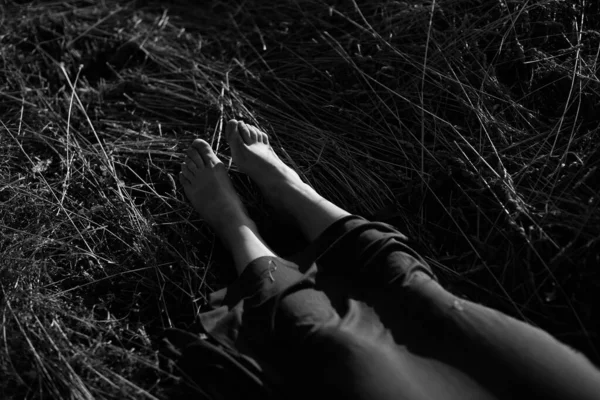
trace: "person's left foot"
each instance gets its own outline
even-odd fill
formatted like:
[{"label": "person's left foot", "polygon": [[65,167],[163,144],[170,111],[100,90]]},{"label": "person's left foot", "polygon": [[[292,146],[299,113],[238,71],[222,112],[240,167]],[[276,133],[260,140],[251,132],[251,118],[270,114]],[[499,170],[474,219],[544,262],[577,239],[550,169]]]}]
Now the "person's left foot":
[{"label": "person's left foot", "polygon": [[186,151],[187,156],[182,164],[179,179],[184,188],[185,193],[194,208],[208,224],[220,234],[227,226],[246,225],[253,225],[247,213],[230,180],[224,165],[214,152],[208,143],[204,140],[196,139]]}]

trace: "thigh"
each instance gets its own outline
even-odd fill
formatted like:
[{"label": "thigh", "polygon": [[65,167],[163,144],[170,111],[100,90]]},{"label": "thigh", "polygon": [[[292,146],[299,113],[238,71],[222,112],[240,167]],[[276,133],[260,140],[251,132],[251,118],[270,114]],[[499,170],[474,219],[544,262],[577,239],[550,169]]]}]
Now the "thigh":
[{"label": "thigh", "polygon": [[412,332],[410,336],[404,335],[402,339],[414,352],[461,370],[479,382],[501,398],[589,399],[597,399],[600,392],[600,373],[585,357],[566,346],[544,331],[492,309],[460,298],[447,291],[428,276],[417,273],[409,279],[390,283],[383,296],[386,318],[399,331],[410,321]]}]

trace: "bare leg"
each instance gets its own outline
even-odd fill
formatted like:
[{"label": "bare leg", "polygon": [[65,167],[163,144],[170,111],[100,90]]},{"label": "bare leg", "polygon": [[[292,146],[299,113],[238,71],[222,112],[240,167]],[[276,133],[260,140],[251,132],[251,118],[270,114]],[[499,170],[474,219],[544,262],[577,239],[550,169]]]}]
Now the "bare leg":
[{"label": "bare leg", "polygon": [[225,167],[213,151],[208,143],[202,140],[196,139],[189,148],[179,176],[180,181],[191,204],[200,215],[211,226],[227,248],[231,251],[238,274],[252,261],[263,256],[276,256],[273,252],[268,248],[258,233],[255,223],[250,219],[229,178]]},{"label": "bare leg", "polygon": [[313,189],[302,181],[296,172],[286,165],[275,153],[269,143],[268,135],[257,128],[235,120],[229,120],[226,129],[226,136],[231,148],[233,159],[241,171],[249,175],[257,184],[267,199],[276,207],[281,208],[292,217],[308,240],[313,241],[331,224],[349,213],[322,197]]}]

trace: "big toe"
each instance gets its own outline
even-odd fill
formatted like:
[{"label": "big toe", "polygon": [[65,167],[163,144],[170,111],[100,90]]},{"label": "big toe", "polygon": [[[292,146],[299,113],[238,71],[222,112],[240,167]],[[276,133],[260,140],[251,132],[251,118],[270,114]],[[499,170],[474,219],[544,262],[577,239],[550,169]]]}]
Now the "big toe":
[{"label": "big toe", "polygon": [[214,152],[210,145],[206,141],[199,139],[195,139],[192,144],[192,149],[196,150],[196,151],[206,166],[214,166],[221,162]]},{"label": "big toe", "polygon": [[226,125],[226,138],[230,146],[238,148],[242,143],[246,140],[242,138],[240,130],[240,122],[232,118]]}]

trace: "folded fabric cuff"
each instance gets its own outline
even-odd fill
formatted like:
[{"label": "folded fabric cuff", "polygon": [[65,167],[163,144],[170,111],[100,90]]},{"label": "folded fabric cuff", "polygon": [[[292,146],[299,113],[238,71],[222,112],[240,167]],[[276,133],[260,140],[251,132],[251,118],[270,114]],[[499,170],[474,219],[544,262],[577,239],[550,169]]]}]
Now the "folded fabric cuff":
[{"label": "folded fabric cuff", "polygon": [[303,274],[299,270],[298,266],[294,263],[283,259],[279,257],[265,256],[252,261],[244,270],[239,279],[240,296],[245,299],[245,303],[246,307],[257,307],[263,304],[303,278]]}]

